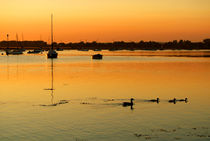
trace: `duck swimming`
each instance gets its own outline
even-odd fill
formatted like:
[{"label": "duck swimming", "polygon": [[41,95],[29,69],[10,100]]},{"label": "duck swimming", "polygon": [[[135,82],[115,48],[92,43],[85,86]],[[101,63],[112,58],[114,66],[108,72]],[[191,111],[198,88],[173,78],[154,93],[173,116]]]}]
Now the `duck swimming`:
[{"label": "duck swimming", "polygon": [[132,98],[131,97],[130,102],[123,102],[123,106],[125,107],[128,106],[133,106],[134,103],[133,102],[134,99]]},{"label": "duck swimming", "polygon": [[188,102],[188,98],[184,98],[186,99],[178,99],[177,101],[183,102],[181,101]]},{"label": "duck swimming", "polygon": [[176,99],[175,97],[173,100],[169,100],[168,102],[170,103],[174,103],[175,104],[177,100]]},{"label": "duck swimming", "polygon": [[159,101],[159,98],[155,99],[147,100],[150,102],[155,102],[159,103],[160,99]]}]

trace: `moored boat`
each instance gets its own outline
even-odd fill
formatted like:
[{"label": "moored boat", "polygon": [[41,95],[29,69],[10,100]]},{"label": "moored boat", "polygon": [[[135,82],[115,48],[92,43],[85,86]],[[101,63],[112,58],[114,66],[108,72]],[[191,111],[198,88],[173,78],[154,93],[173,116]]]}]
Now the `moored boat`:
[{"label": "moored boat", "polygon": [[6,51],[6,55],[19,55],[23,54],[23,51],[18,49],[12,50],[7,49]]},{"label": "moored boat", "polygon": [[31,54],[37,54],[43,52],[43,50],[39,49],[34,49],[33,51],[29,51],[26,53]]},{"label": "moored boat", "polygon": [[51,48],[48,52],[47,57],[50,58],[57,58],[58,54],[53,48],[53,15],[51,15]]},{"label": "moored boat", "polygon": [[50,49],[47,55],[49,59],[50,58],[57,58],[58,54],[55,50],[51,49]]},{"label": "moored boat", "polygon": [[99,54],[94,54],[96,55],[92,55],[92,59],[101,59],[99,60],[103,59],[103,55]]}]

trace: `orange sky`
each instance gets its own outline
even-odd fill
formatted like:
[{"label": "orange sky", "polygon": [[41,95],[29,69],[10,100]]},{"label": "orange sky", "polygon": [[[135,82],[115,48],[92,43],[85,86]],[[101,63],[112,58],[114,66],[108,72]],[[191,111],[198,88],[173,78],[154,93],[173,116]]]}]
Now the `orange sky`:
[{"label": "orange sky", "polygon": [[49,41],[50,33],[50,14],[54,13],[54,23],[55,41],[60,42],[96,41],[100,42],[121,40],[128,41],[152,40],[159,41],[165,41],[177,39],[178,41],[180,39],[196,41],[201,41],[202,39],[210,37],[210,0],[32,0],[1,0],[0,5],[0,40],[6,40],[6,34],[9,33],[11,40],[16,38],[16,32],[21,40],[23,34],[25,40],[39,40],[41,35],[41,40]]}]

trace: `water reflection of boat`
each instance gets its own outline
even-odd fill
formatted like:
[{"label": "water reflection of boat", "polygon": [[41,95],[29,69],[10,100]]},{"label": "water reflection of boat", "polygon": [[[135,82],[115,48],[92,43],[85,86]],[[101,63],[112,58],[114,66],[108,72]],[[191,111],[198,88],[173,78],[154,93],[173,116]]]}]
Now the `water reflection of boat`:
[{"label": "water reflection of boat", "polygon": [[40,105],[43,106],[56,106],[56,104],[54,102],[54,92],[55,88],[54,90],[53,79],[54,81],[53,76],[53,59],[51,59],[51,88],[44,89],[44,90],[48,90],[51,91],[51,95],[50,93],[51,97],[51,104],[49,105]]},{"label": "water reflection of boat", "polygon": [[54,94],[54,88],[53,81],[54,83],[53,79],[54,81],[53,76],[54,76],[53,73],[53,59],[51,59],[51,98],[52,96],[51,101],[53,105],[54,103],[53,104]]},{"label": "water reflection of boat", "polygon": [[54,70],[53,72],[54,68],[53,63],[53,58],[51,58],[51,88],[44,89],[44,90],[48,90],[52,92],[50,93],[51,97],[51,104],[43,104],[39,106],[57,106],[62,104],[66,104],[69,103],[69,100],[61,100],[57,102],[54,102],[54,89],[55,91],[54,86]]},{"label": "water reflection of boat", "polygon": [[47,57],[50,58],[57,58],[58,54],[53,48],[53,15],[51,15],[51,48],[48,52]]}]

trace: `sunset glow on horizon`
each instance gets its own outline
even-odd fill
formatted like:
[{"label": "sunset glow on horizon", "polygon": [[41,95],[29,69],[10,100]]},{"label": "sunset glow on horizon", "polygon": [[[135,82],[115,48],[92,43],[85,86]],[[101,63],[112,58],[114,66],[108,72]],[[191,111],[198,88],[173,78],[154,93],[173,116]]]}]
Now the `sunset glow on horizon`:
[{"label": "sunset glow on horizon", "polygon": [[54,15],[54,37],[56,42],[68,42],[91,41],[103,42],[122,41],[137,41],[144,40],[146,41],[151,40],[158,41],[181,40],[201,41],[204,39],[210,37],[210,0],[127,0],[48,0],[38,0],[34,1],[22,0],[2,0],[0,6],[1,11],[0,16],[1,20],[0,25],[0,41],[6,40],[6,34],[10,34],[10,40],[15,40],[18,33],[19,37],[20,41],[23,35],[25,40],[39,40],[41,39],[50,43],[50,16],[52,12]]}]

